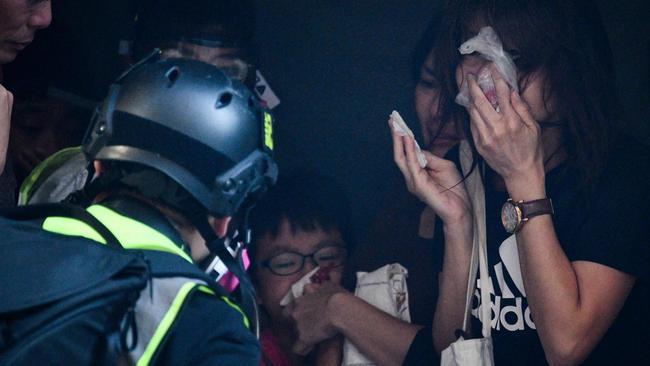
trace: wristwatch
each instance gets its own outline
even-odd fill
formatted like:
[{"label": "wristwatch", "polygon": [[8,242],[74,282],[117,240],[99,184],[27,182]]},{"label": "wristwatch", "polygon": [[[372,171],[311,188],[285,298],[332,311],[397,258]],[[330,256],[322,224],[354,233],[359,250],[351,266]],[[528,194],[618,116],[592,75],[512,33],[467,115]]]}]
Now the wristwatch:
[{"label": "wristwatch", "polygon": [[501,216],[502,223],[507,233],[517,233],[522,227],[526,221],[535,216],[550,214],[554,214],[553,206],[550,198],[546,198],[529,201],[514,201],[510,198],[502,205]]}]

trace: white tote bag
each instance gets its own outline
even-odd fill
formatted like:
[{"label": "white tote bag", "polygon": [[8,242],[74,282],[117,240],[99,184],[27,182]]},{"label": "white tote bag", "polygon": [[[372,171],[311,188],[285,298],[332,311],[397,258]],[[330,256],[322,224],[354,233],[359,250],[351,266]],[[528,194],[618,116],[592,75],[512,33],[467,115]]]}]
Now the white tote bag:
[{"label": "white tote bag", "polygon": [[[392,263],[384,266],[372,272],[357,272],[357,283],[355,291],[355,295],[371,305],[384,312],[403,321],[410,323],[411,321],[409,307],[407,282],[406,281],[408,271],[398,263]],[[372,366],[376,365],[357,349],[355,345],[346,338],[344,342],[342,366]]]},{"label": "white tote bag", "polygon": [[[462,335],[441,353],[441,366],[460,366],[479,365],[490,366],[494,365],[490,322],[491,314],[489,293],[485,284],[489,282],[486,241],[485,204],[485,194],[480,171],[477,166],[464,182],[470,196],[473,208],[474,226],[473,247],[467,289],[463,327],[463,333],[467,332],[470,320],[473,294],[475,290],[477,269],[479,273],[482,286],[481,296],[480,317],[482,321],[482,338],[465,340]],[[460,145],[460,156],[461,166],[464,176],[468,172],[471,166],[471,151],[467,141],[462,141]]]}]

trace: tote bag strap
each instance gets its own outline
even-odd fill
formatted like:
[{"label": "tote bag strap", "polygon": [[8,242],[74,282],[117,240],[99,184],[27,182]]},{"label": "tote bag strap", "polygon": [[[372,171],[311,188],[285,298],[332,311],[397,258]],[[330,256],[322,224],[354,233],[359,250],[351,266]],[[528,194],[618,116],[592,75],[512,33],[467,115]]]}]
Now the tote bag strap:
[{"label": "tote bag strap", "polygon": [[[473,215],[473,241],[467,288],[464,319],[463,322],[463,332],[467,332],[470,321],[473,295],[475,291],[477,272],[481,281],[480,282],[482,287],[480,292],[481,296],[480,318],[482,321],[482,337],[491,337],[491,311],[489,290],[487,286],[489,279],[487,258],[486,237],[485,194],[482,176],[480,167],[477,166],[467,178],[464,182],[472,203]],[[472,163],[472,153],[468,142],[464,139],[460,144],[459,152],[460,156],[461,169],[464,177],[470,171]]]}]

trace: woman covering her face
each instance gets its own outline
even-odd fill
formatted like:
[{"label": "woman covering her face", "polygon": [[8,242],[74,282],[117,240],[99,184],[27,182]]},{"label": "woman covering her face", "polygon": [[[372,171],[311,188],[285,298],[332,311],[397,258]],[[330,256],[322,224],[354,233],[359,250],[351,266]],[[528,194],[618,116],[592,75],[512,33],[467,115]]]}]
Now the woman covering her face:
[{"label": "woman covering her face", "polygon": [[[448,103],[444,105],[464,132],[472,151],[473,169],[480,171],[485,190],[486,226],[490,283],[479,283],[474,300],[480,299],[480,291],[490,292],[490,305],[475,301],[473,314],[480,314],[479,306],[490,306],[492,332],[495,364],[642,364],[648,357],[649,336],[639,326],[650,319],[647,313],[650,248],[647,244],[647,218],[650,213],[650,190],[647,181],[650,164],[646,147],[620,132],[623,117],[617,108],[611,61],[606,36],[594,5],[585,1],[553,1],[460,0],[447,3],[433,56],[439,72],[440,98],[449,102],[466,85],[469,91],[469,106],[465,108]],[[435,238],[444,249],[438,298],[433,323],[433,342],[438,353],[456,339],[454,333],[462,324],[474,226],[471,196],[477,193],[467,190],[458,167],[458,149],[453,149],[446,160],[427,153],[427,166],[419,168],[412,139],[393,134],[395,159],[411,191],[433,209],[443,229]],[[493,28],[517,67],[517,91],[508,85],[495,65],[480,54],[461,55],[457,48],[487,25]],[[496,87],[497,110],[477,83],[477,74],[489,73]],[[473,332],[480,337],[481,321],[473,315]]]}]

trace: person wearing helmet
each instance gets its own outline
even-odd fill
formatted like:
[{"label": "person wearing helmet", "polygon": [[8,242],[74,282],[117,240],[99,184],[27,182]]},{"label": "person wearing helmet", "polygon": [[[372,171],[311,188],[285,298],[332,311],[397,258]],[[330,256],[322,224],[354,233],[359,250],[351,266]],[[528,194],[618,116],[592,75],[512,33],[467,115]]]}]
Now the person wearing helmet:
[{"label": "person wearing helmet", "polygon": [[[81,147],[88,160],[93,161],[94,177],[77,196],[77,201],[113,235],[125,249],[140,252],[153,269],[169,264],[180,271],[184,266],[197,265],[216,280],[220,267],[226,267],[238,276],[241,284],[238,299],[243,306],[235,305],[231,297],[206,290],[206,282],[179,276],[153,279],[140,296],[135,308],[136,338],[135,346],[127,356],[136,364],[177,365],[227,364],[258,365],[260,348],[254,335],[255,310],[252,293],[248,292],[250,282],[243,271],[240,245],[245,242],[246,224],[247,211],[277,178],[277,167],[272,157],[272,119],[252,93],[241,83],[228,77],[216,67],[195,60],[179,59],[159,59],[152,57],[135,66],[113,84],[103,105],[94,115]],[[43,223],[43,229],[63,235],[81,236],[98,241],[102,238],[81,220],[64,217],[48,217]]]},{"label": "person wearing helmet", "polygon": [[[255,65],[256,56],[253,44],[254,18],[253,7],[251,1],[233,0],[193,0],[189,2],[181,2],[174,0],[147,0],[142,2],[136,18],[135,27],[135,36],[130,56],[137,60],[145,58],[158,48],[163,58],[189,58],[212,64],[220,68],[230,77],[241,81],[254,92],[257,71]],[[37,166],[22,182],[19,190],[18,205],[31,203],[60,202],[82,186],[88,176],[85,168],[87,164],[79,148],[74,155],[71,150],[59,151]],[[267,105],[272,107],[279,102],[268,101]],[[265,95],[272,94],[269,87]]]}]

